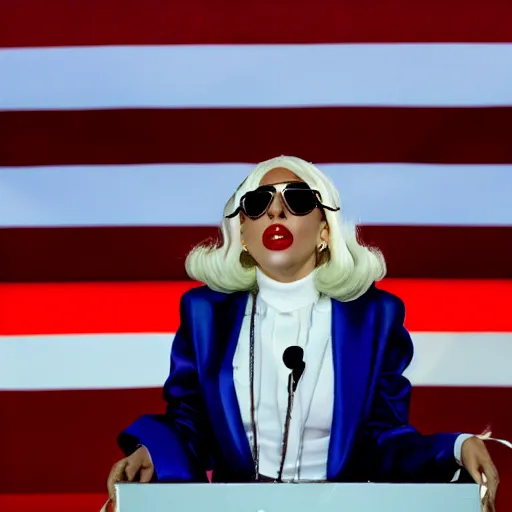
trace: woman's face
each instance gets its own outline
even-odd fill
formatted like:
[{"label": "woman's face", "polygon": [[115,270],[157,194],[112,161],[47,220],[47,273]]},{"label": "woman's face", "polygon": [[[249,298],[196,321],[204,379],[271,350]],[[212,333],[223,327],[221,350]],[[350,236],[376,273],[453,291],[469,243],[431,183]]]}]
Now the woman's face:
[{"label": "woman's face", "polygon": [[[241,230],[241,239],[247,247],[249,253],[256,261],[261,270],[270,277],[281,282],[290,282],[300,279],[310,273],[316,266],[316,255],[317,247],[323,242],[328,243],[328,227],[321,210],[317,207],[309,214],[302,216],[293,215],[287,209],[280,193],[276,193],[266,213],[258,219],[252,220],[240,212]],[[269,171],[260,181],[260,185],[275,185],[285,183],[301,181],[294,173],[285,168],[276,168]]]}]

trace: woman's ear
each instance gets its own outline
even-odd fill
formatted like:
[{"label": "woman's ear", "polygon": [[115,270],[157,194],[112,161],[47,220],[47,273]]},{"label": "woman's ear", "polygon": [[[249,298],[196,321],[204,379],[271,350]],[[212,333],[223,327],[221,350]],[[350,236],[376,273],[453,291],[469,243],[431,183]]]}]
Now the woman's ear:
[{"label": "woman's ear", "polygon": [[325,242],[328,246],[330,237],[329,227],[326,221],[323,221],[321,226],[320,237],[320,242]]},{"label": "woman's ear", "polygon": [[241,211],[240,210],[239,215],[240,224],[243,224],[245,222],[246,218],[245,214]]}]

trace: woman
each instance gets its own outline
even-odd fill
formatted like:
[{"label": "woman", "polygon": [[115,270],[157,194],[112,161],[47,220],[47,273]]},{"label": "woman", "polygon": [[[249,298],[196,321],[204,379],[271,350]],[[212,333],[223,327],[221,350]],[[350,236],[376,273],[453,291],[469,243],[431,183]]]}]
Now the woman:
[{"label": "woman", "polygon": [[410,383],[401,375],[413,356],[412,342],[403,325],[405,312],[402,300],[375,287],[374,283],[385,275],[385,264],[381,253],[358,244],[355,229],[341,225],[339,195],[331,181],[314,166],[296,157],[279,157],[259,164],[227,203],[222,227],[223,243],[219,246],[198,246],[188,255],[185,266],[190,277],[207,285],[186,292],[181,301],[181,323],[173,343],[169,376],[163,388],[167,406],[165,414],[143,416],[119,436],[119,444],[127,456],[114,465],[107,483],[112,498],[115,483],[123,480],[207,482],[206,470],[213,470],[213,482],[276,481],[449,482],[457,478],[462,465],[480,485],[485,473],[492,507],[498,483],[498,475],[482,439],[457,432],[423,436],[407,423]]}]

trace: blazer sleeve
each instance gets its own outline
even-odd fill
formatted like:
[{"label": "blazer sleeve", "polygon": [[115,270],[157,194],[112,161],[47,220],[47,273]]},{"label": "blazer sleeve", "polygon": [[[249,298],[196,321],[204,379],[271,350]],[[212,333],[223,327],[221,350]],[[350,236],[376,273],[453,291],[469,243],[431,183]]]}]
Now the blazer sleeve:
[{"label": "blazer sleeve", "polygon": [[119,435],[118,442],[120,447],[126,455],[130,454],[140,445],[144,445],[150,453],[154,466],[157,480],[171,482],[207,482],[206,472],[209,468],[211,432],[210,424],[201,392],[195,351],[189,322],[192,317],[190,309],[190,298],[186,292],[180,301],[180,326],[176,333],[172,346],[170,362],[170,372],[163,389],[163,396],[167,403],[165,414],[143,415]]},{"label": "blazer sleeve", "polygon": [[[461,469],[454,456],[454,445],[459,433],[439,433],[431,435],[421,435],[409,422],[409,409],[411,393],[411,384],[403,373],[413,358],[413,346],[411,338],[404,326],[405,309],[403,303],[399,300],[398,312],[394,317],[394,324],[390,330],[390,334],[384,346],[374,397],[364,427],[364,441],[368,476],[371,481],[382,482],[416,482],[435,483],[450,482],[457,470]],[[460,481],[468,481],[465,477]]]}]

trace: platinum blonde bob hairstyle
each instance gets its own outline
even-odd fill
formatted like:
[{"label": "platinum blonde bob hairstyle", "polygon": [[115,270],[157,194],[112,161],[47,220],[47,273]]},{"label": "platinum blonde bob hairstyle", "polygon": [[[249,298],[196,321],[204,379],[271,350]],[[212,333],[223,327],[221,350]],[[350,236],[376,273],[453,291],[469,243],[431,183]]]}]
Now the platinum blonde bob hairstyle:
[{"label": "platinum blonde bob hairstyle", "polygon": [[[323,204],[333,207],[341,207],[339,194],[332,181],[315,166],[297,157],[281,156],[260,163],[246,178],[227,202],[224,209],[224,216],[221,226],[222,241],[217,242],[203,243],[193,248],[186,258],[185,267],[190,278],[204,283],[213,290],[225,293],[252,290],[256,283],[256,269],[244,267],[240,261],[242,249],[240,233],[240,217],[225,218],[238,207],[241,197],[247,192],[257,188],[263,176],[269,171],[278,167],[289,169],[312,188],[320,192]],[[366,292],[374,282],[383,278],[386,273],[385,261],[380,251],[360,244],[357,237],[357,227],[351,224],[343,223],[340,211],[330,211],[325,208],[324,212],[329,229],[329,248],[330,256],[326,262],[317,267],[315,274],[315,283],[318,291],[327,296],[340,301],[348,301],[355,300]]]}]

